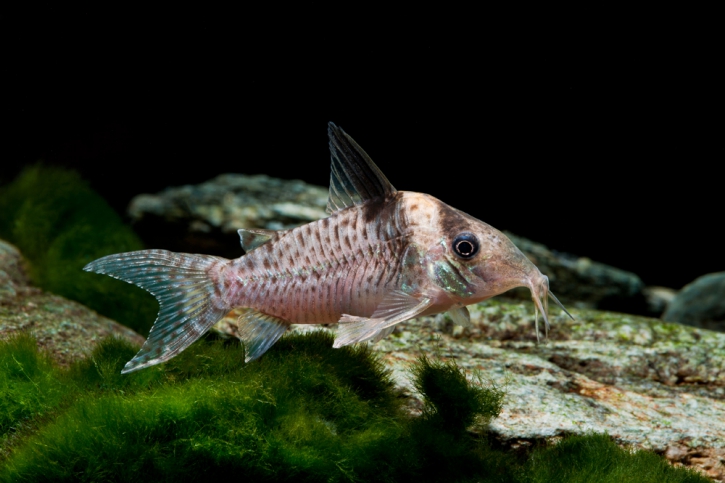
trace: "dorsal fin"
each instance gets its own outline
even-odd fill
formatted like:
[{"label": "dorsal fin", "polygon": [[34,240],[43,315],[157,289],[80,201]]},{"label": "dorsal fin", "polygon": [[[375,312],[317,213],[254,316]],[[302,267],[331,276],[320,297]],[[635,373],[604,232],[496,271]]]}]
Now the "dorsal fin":
[{"label": "dorsal fin", "polygon": [[380,197],[386,198],[396,194],[396,190],[363,149],[346,133],[330,121],[328,125],[329,144],[331,155],[331,177],[327,211],[331,213],[355,205],[361,204],[371,199]]},{"label": "dorsal fin", "polygon": [[278,232],[274,230],[258,229],[239,229],[238,232],[240,239],[241,245],[245,252],[249,252],[266,243]]}]

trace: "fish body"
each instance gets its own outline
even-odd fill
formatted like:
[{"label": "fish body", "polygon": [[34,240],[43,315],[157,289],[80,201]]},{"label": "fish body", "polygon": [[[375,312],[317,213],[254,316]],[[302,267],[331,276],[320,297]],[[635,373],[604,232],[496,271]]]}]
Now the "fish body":
[{"label": "fish body", "polygon": [[180,254],[162,250],[145,250],[103,257],[85,266],[84,270],[102,273],[136,284],[154,294],[160,303],[159,315],[141,351],[124,367],[124,373],[161,363],[178,354],[235,307],[249,308],[239,321],[240,335],[247,348],[247,361],[259,357],[293,324],[322,324],[340,322],[334,347],[386,337],[396,324],[415,317],[448,311],[457,324],[470,324],[467,306],[519,286],[530,288],[537,311],[541,310],[548,330],[547,296],[562,306],[548,289],[548,280],[502,232],[426,194],[396,190],[368,156],[343,130],[330,123],[331,179],[328,207],[329,217],[288,230],[280,231],[246,229],[238,230],[246,254],[234,261],[207,255]]}]

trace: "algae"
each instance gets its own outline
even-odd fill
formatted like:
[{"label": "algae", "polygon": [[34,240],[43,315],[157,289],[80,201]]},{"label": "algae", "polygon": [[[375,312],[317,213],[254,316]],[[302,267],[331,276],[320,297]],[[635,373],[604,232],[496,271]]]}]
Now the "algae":
[{"label": "algae", "polygon": [[[43,481],[189,481],[212,477],[245,481],[471,481],[498,482],[591,481],[641,481],[626,475],[664,475],[659,481],[708,481],[693,471],[671,467],[654,453],[631,453],[620,449],[605,436],[576,437],[523,456],[492,447],[485,438],[469,430],[474,426],[482,427],[500,411],[503,395],[497,388],[467,379],[455,364],[422,358],[411,368],[427,407],[419,418],[404,411],[388,371],[366,344],[333,350],[331,334],[320,332],[286,335],[259,360],[244,365],[244,346],[232,341],[203,339],[167,363],[123,376],[119,371],[138,348],[121,339],[106,338],[90,356],[62,370],[38,351],[31,337],[23,334],[0,344],[0,382],[3,386],[3,430],[0,478],[2,482]],[[616,480],[610,475],[624,475],[624,479]],[[569,468],[561,478],[561,467]]]},{"label": "algae", "polygon": [[60,168],[38,165],[26,169],[11,183],[0,188],[0,236],[19,247],[29,263],[29,274],[34,284],[45,290],[77,301],[143,334],[147,334],[155,317],[157,305],[153,298],[140,289],[107,277],[83,272],[81,267],[95,259],[108,254],[143,249],[141,241],[104,200],[97,194],[74,172]]}]

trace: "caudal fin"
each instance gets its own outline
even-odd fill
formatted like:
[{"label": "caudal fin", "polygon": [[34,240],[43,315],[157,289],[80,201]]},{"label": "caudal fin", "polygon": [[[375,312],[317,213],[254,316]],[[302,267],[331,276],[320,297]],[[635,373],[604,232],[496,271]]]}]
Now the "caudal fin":
[{"label": "caudal fin", "polygon": [[167,361],[186,348],[229,312],[230,308],[216,295],[214,283],[209,277],[209,270],[214,264],[227,261],[223,258],[207,255],[193,255],[160,250],[142,250],[103,257],[85,266],[83,270],[107,275],[136,285],[146,290],[156,297],[160,305],[159,314],[144,345],[134,358],[125,365],[121,373],[127,373]]}]

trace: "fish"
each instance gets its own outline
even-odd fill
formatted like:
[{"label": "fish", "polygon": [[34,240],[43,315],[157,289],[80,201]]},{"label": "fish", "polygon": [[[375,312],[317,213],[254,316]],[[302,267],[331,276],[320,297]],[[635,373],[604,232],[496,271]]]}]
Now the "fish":
[{"label": "fish", "polygon": [[156,248],[106,256],[87,264],[83,270],[107,275],[141,287],[155,296],[161,308],[143,347],[121,370],[125,374],[167,361],[188,347],[234,308],[245,308],[238,322],[238,336],[245,345],[245,363],[261,357],[293,324],[338,324],[333,348],[369,341],[376,342],[390,334],[397,324],[421,316],[447,312],[457,325],[471,326],[468,306],[520,286],[529,288],[535,308],[535,331],[539,340],[539,312],[549,331],[548,298],[572,317],[549,289],[549,280],[501,231],[425,193],[397,191],[365,151],[343,130],[330,121],[328,125],[331,171],[326,218],[287,230],[238,229],[244,256],[231,260],[211,255],[177,253]]}]

